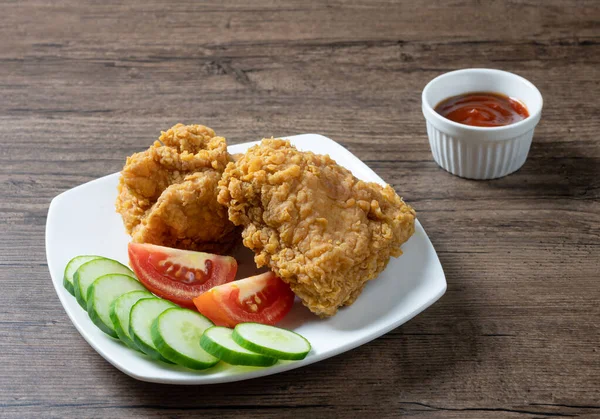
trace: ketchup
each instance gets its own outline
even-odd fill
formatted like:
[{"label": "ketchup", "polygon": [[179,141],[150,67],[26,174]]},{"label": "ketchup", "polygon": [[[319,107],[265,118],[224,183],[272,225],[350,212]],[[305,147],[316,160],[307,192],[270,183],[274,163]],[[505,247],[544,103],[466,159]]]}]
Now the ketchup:
[{"label": "ketchup", "polygon": [[485,127],[493,127],[509,125],[520,121],[528,117],[529,113],[524,104],[520,101],[498,93],[486,92],[473,92],[451,97],[442,101],[435,107],[435,111],[446,118],[458,123],[472,126]]}]

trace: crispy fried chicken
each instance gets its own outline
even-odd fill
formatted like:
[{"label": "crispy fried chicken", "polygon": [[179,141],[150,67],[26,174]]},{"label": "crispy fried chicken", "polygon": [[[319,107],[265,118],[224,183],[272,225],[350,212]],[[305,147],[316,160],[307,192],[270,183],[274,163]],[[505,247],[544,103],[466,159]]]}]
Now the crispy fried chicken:
[{"label": "crispy fried chicken", "polygon": [[229,219],[236,225],[243,226],[243,244],[255,252],[255,261],[258,267],[268,266],[289,285],[295,293],[312,312],[323,317],[334,315],[341,306],[353,304],[368,281],[374,279],[386,266],[391,256],[397,257],[402,254],[400,247],[414,232],[415,211],[406,205],[391,187],[360,181],[328,156],[299,151],[287,141],[276,139],[264,139],[261,144],[253,147],[237,161],[228,165],[219,184],[218,202],[228,207]]},{"label": "crispy fried chicken", "polygon": [[158,140],[147,150],[129,157],[121,173],[116,204],[117,211],[121,213],[127,232],[132,235],[133,241],[217,253],[224,253],[234,244],[237,236],[234,225],[227,219],[227,210],[216,201],[218,182],[226,165],[231,159],[228,154],[225,138],[216,136],[213,130],[201,125],[187,125],[177,124],[167,131],[162,133]]}]

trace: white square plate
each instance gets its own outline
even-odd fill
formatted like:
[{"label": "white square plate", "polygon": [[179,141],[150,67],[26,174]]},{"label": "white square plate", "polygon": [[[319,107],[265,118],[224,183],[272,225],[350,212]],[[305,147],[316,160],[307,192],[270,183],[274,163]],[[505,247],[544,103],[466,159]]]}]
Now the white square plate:
[{"label": "white square plate", "polygon": [[[362,294],[352,306],[341,309],[337,315],[328,319],[320,319],[312,314],[297,301],[293,309],[279,325],[304,335],[311,343],[313,349],[303,361],[281,362],[269,368],[235,367],[221,363],[209,370],[198,372],[154,361],[107,336],[95,326],[62,284],[65,265],[72,257],[82,254],[95,254],[115,259],[127,264],[127,245],[129,238],[114,207],[117,192],[118,174],[112,174],[66,191],[53,199],[49,208],[46,230],[46,246],[48,265],[57,294],[69,317],[84,339],[103,357],[118,369],[134,378],[144,381],[177,384],[198,384],[221,383],[260,377],[289,370],[317,362],[355,348],[380,336],[401,325],[431,305],[443,295],[446,289],[446,280],[436,253],[420,223],[416,221],[416,232],[403,247],[404,255],[397,259],[392,258],[384,272],[376,279],[368,283]],[[386,184],[371,169],[338,143],[321,135],[306,134],[288,138],[300,149],[329,155],[340,164],[352,171],[355,176],[363,180]],[[229,147],[230,153],[240,153],[256,143],[246,143]],[[255,267],[242,261],[240,269],[245,275]]]}]

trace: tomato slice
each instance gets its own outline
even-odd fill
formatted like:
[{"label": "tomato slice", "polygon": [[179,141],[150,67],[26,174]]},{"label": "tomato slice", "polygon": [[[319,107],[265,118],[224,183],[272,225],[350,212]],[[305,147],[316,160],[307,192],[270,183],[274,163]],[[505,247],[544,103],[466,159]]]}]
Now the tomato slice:
[{"label": "tomato slice", "polygon": [[243,322],[252,322],[273,325],[282,319],[292,308],[295,296],[290,287],[272,272],[262,274],[250,277],[215,287],[194,298],[194,303],[199,312],[220,326],[232,327]]},{"label": "tomato slice", "polygon": [[153,293],[163,298],[185,307],[194,308],[193,298],[214,287],[232,281],[235,277],[237,270],[237,261],[231,257],[199,252],[175,249],[151,244],[129,243],[128,250],[130,264],[141,283]]}]

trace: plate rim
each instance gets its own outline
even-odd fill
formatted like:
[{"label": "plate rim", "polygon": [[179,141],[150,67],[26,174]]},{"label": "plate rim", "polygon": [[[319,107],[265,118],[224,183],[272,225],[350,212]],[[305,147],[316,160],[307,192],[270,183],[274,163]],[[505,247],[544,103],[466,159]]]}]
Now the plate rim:
[{"label": "plate rim", "polygon": [[[45,234],[46,259],[52,282],[60,302],[69,319],[79,333],[90,346],[108,362],[120,371],[134,379],[147,382],[180,385],[204,385],[243,381],[276,374],[307,366],[339,355],[372,341],[388,333],[392,330],[406,323],[438,301],[445,293],[447,289],[447,281],[437,252],[425,230],[417,218],[415,221],[415,231],[420,229],[424,234],[424,238],[432,248],[440,268],[443,283],[440,288],[431,294],[426,302],[384,327],[370,331],[360,338],[344,345],[339,346],[326,353],[310,355],[303,360],[294,362],[279,364],[268,368],[258,369],[239,375],[216,376],[200,373],[196,376],[175,378],[141,374],[131,369],[106,353],[96,342],[96,338],[88,334],[87,329],[76,320],[67,305],[66,299],[69,295],[62,287],[62,278],[53,278],[53,264],[50,258],[49,230],[51,226],[52,215],[56,210],[58,203],[66,196],[93,183],[105,182],[107,178],[118,176],[119,171],[87,182],[64,191],[53,198],[49,205],[46,223]],[[293,136],[278,137],[296,142],[304,137],[314,138],[328,143],[345,159],[349,159],[359,164],[361,169],[366,172],[381,184],[388,184],[365,163],[339,143],[321,134],[302,134]],[[232,145],[227,148],[240,146],[248,148],[261,142],[251,141]],[[122,350],[131,350],[124,346]],[[106,340],[111,338],[105,335]]]}]

